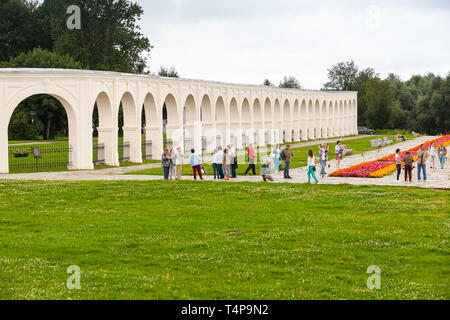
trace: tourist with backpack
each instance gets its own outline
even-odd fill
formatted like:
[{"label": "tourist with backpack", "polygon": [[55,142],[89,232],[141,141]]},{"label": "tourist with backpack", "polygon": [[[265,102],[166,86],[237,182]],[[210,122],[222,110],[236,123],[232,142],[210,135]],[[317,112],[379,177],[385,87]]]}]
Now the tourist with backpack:
[{"label": "tourist with backpack", "polygon": [[281,158],[284,162],[285,160],[284,177],[286,179],[293,179],[291,178],[289,173],[290,169],[291,158],[293,155],[293,153],[289,151],[290,147],[290,145],[286,145],[285,149],[284,149],[281,154]]}]

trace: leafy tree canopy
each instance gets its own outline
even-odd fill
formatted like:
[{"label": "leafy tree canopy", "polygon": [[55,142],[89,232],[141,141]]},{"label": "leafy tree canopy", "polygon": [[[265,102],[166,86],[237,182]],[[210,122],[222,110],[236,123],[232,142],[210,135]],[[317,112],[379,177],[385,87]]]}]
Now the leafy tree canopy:
[{"label": "leafy tree canopy", "polygon": [[282,88],[293,88],[300,89],[302,88],[299,82],[295,77],[291,76],[284,76],[282,81],[280,82],[279,87]]}]

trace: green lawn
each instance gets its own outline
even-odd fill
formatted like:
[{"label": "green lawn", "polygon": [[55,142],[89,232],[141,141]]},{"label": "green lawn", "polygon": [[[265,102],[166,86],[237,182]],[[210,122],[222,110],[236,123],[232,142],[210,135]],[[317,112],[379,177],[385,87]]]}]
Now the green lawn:
[{"label": "green lawn", "polygon": [[[386,137],[384,136],[372,136],[370,137],[358,138],[342,141],[348,148],[353,149],[353,154],[360,154],[369,151],[375,150],[381,148],[372,148],[369,140]],[[305,166],[307,165],[307,158],[308,150],[313,150],[317,157],[319,150],[319,144],[313,146],[290,149],[294,153],[294,157],[291,160],[291,168],[295,168]],[[126,173],[133,175],[163,175],[163,169],[159,167],[157,168],[153,168]],[[335,160],[335,149],[336,143],[335,143],[329,144],[330,152],[329,160]],[[193,175],[192,169],[188,164],[183,166],[182,171],[182,175]],[[238,175],[243,175],[248,166],[247,164],[239,164],[237,172]],[[213,173],[212,166],[209,164],[203,164],[207,171],[207,175],[212,175]],[[259,158],[267,154],[271,154],[272,148],[268,148],[266,153],[258,153]],[[395,135],[391,136],[387,136],[395,144],[400,143],[395,139]],[[256,170],[258,175],[260,174],[261,164],[256,164]],[[406,135],[407,139],[415,138],[411,135]]]},{"label": "green lawn", "polygon": [[[417,188],[308,185],[288,184],[188,182],[16,182],[0,181],[0,299],[449,299],[448,279],[450,271],[448,246],[450,201],[449,192]],[[81,269],[81,290],[70,291],[66,287],[68,265],[78,265]],[[372,291],[366,288],[367,268],[372,265],[381,267],[381,289]]]}]

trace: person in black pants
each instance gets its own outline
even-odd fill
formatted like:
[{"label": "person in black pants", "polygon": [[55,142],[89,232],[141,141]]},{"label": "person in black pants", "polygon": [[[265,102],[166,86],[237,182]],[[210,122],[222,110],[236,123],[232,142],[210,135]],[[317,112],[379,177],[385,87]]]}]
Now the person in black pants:
[{"label": "person in black pants", "polygon": [[253,144],[250,144],[248,151],[248,155],[249,165],[247,169],[246,170],[244,175],[247,175],[251,168],[253,175],[256,175],[255,160],[256,162],[256,154],[253,147]]},{"label": "person in black pants", "polygon": [[220,163],[218,163],[219,177],[219,179],[224,179],[225,177],[222,164],[223,154],[223,150],[222,146],[219,146],[218,149],[218,160],[220,160]]}]

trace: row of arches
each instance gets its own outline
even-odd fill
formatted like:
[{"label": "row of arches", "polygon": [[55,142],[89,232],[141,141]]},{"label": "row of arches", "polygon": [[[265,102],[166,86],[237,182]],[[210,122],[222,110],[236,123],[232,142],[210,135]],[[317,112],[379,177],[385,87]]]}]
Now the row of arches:
[{"label": "row of arches", "polygon": [[[15,84],[11,86],[11,93],[0,96],[0,107],[6,111],[6,117],[0,120],[0,148],[8,148],[8,123],[13,112],[20,102],[33,95],[42,94],[50,95],[59,101],[66,111],[68,120],[69,143],[73,150],[71,169],[92,169],[94,160],[93,141],[94,131],[98,136],[98,145],[104,145],[104,161],[107,165],[120,166],[119,148],[125,142],[129,146],[127,160],[138,163],[142,162],[144,157],[150,154],[152,158],[159,159],[164,146],[180,147],[186,150],[192,147],[200,151],[210,152],[217,146],[233,143],[238,147],[246,146],[251,142],[261,145],[347,135],[356,133],[357,119],[357,109],[356,94],[323,92],[316,94],[299,91],[290,93],[281,89],[267,90],[267,96],[262,92],[252,97],[244,90],[233,90],[225,88],[207,90],[191,87],[172,91],[169,84],[165,90],[160,86],[153,86],[157,91],[150,90],[151,84],[145,89],[140,90],[135,86],[123,85],[114,87],[106,85],[104,80],[93,83],[91,90],[86,83],[79,85],[87,91],[85,99],[81,91],[72,90],[74,81],[66,86],[62,83],[48,79],[41,80],[37,79],[35,84],[25,83],[22,89]],[[0,172],[7,172],[8,164],[8,155],[6,151],[0,158]],[[95,108],[98,115],[98,123],[96,129],[91,125]],[[120,109],[123,114],[123,125],[118,122]],[[143,150],[143,142],[150,143],[151,147]],[[119,137],[120,128],[124,137]],[[4,84],[5,92],[9,90]]]}]

